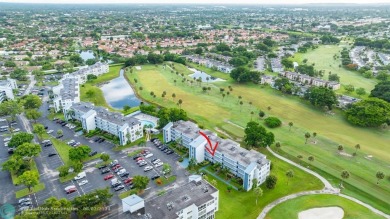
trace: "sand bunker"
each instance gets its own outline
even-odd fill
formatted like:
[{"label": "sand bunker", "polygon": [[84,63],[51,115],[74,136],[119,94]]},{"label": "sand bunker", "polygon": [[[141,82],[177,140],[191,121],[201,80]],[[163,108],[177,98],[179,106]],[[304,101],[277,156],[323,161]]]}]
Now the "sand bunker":
[{"label": "sand bunker", "polygon": [[313,208],[308,210],[302,211],[298,214],[298,218],[301,219],[342,219],[344,215],[344,212],[342,208],[338,207],[325,207],[321,208]]}]

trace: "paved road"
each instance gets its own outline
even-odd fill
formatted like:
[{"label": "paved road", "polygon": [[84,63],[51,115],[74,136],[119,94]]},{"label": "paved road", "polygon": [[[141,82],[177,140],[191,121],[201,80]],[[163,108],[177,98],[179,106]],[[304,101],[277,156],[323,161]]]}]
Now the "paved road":
[{"label": "paved road", "polygon": [[274,152],[267,146],[267,150],[271,152],[274,156],[312,175],[316,177],[322,181],[325,187],[321,190],[309,191],[301,192],[282,197],[269,204],[265,207],[257,218],[257,219],[261,219],[265,218],[269,211],[277,205],[281,203],[298,197],[307,195],[324,194],[328,194],[337,195],[346,198],[359,204],[369,209],[375,213],[384,217],[390,219],[390,215],[388,215],[377,209],[353,197],[342,194],[340,194],[340,190],[338,188],[334,188],[325,178],[311,170],[304,167]]}]

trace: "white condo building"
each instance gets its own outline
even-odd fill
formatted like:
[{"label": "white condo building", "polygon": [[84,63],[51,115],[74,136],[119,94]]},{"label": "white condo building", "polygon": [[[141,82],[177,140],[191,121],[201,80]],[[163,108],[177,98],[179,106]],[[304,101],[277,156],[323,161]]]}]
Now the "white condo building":
[{"label": "white condo building", "polygon": [[81,122],[83,129],[88,132],[93,130],[98,129],[105,131],[114,135],[118,137],[121,145],[125,145],[129,142],[133,142],[143,137],[143,128],[140,121],[133,117],[126,117],[119,113],[110,112],[107,108],[94,106],[93,104],[85,102],[78,102],[68,106],[65,108],[63,110],[65,118],[69,119],[73,118]]},{"label": "white condo building", "polygon": [[1,80],[0,83],[0,103],[4,101],[5,100],[12,99],[13,101],[14,97],[13,90],[16,89],[17,89],[17,85],[16,80],[9,78],[5,79],[7,80]]},{"label": "white condo building", "polygon": [[160,196],[156,196],[150,199],[144,201],[143,199],[135,195],[130,196],[122,200],[123,205],[122,208],[125,213],[129,213],[129,215],[124,214],[124,218],[137,219],[153,218],[164,219],[215,219],[215,214],[219,209],[219,191],[205,180],[202,180],[202,177],[198,175],[193,175],[189,177],[189,182],[177,188],[168,190],[166,194]]},{"label": "white condo building", "polygon": [[55,97],[53,100],[55,111],[57,112],[72,105],[74,103],[80,102],[80,90],[79,86],[87,82],[87,76],[91,74],[97,76],[108,72],[109,68],[108,64],[99,62],[95,64],[85,68],[80,69],[77,71],[70,74],[65,74],[61,80],[59,81],[59,85],[53,87],[53,93]]},{"label": "white condo building", "polygon": [[[198,163],[207,160],[213,163],[220,163],[224,167],[228,168],[231,173],[236,176],[241,178],[243,181],[243,188],[247,191],[252,188],[254,179],[256,179],[258,185],[263,183],[270,172],[270,162],[266,157],[266,156],[254,150],[249,151],[241,147],[238,143],[228,139],[219,138],[215,133],[207,130],[201,130],[196,124],[189,121],[179,121],[177,122],[168,124],[163,128],[164,142],[177,141],[187,148],[189,149],[189,158],[194,159]],[[201,131],[206,134],[210,140],[213,146],[218,142],[218,147],[213,157],[206,149],[208,142],[199,132]]]}]

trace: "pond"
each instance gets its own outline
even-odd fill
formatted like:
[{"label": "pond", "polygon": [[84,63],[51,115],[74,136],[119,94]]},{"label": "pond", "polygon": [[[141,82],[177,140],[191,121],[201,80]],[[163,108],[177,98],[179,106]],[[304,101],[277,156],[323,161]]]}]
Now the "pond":
[{"label": "pond", "polygon": [[137,98],[132,88],[128,83],[123,74],[124,74],[124,72],[122,68],[120,71],[120,76],[112,80],[105,84],[100,87],[103,92],[106,102],[113,108],[122,110],[124,106],[131,106],[129,107],[139,106],[141,101]]},{"label": "pond", "polygon": [[95,55],[94,55],[93,51],[89,50],[87,51],[81,51],[80,53],[80,57],[85,61],[89,59],[95,59]]},{"label": "pond", "polygon": [[202,82],[208,82],[225,81],[222,79],[213,77],[204,72],[199,71],[195,69],[189,68],[189,69],[195,73],[188,75],[190,77],[196,80],[196,79],[201,78]]}]

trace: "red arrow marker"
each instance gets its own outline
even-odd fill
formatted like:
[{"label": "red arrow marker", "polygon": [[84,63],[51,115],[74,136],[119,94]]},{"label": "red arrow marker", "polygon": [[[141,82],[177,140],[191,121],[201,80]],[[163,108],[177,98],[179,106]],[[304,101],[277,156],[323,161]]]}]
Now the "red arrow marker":
[{"label": "red arrow marker", "polygon": [[210,140],[207,135],[200,131],[198,132],[207,140],[208,144],[208,146],[206,146],[206,148],[207,152],[213,156],[214,156],[216,150],[218,146],[218,142],[217,141],[214,147],[213,146]]}]

